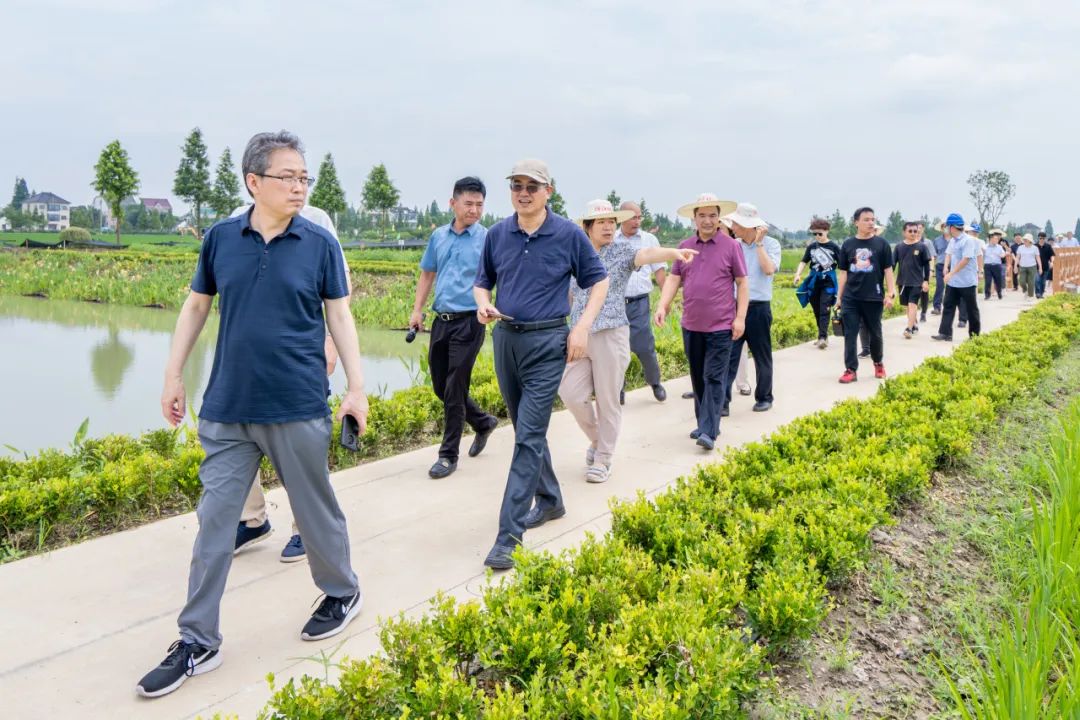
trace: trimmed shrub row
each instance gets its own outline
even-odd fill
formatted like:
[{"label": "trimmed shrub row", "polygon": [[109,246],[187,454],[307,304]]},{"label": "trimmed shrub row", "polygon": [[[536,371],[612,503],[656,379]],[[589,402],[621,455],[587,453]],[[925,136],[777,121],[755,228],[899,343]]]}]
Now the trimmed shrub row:
[{"label": "trimmed shrub row", "polygon": [[914,372],[888,380],[873,399],[843,402],[829,410],[798,419],[764,440],[730,451],[721,462],[702,467],[653,501],[644,498],[613,505],[613,532],[558,555],[519,551],[516,575],[484,589],[481,600],[462,603],[439,596],[426,617],[388,621],[381,630],[382,653],[369,659],[343,661],[337,685],[310,677],[278,687],[261,718],[399,718],[403,717],[560,718],[726,718],[742,716],[746,701],[762,684],[769,655],[812,633],[829,609],[828,590],[860,568],[867,555],[869,530],[890,520],[890,509],[926,486],[934,469],[968,453],[977,434],[991,431],[997,412],[1018,389],[1031,388],[1080,334],[1080,313],[1071,297],[1053,297],[999,331],[965,342],[951,357],[930,359]]}]

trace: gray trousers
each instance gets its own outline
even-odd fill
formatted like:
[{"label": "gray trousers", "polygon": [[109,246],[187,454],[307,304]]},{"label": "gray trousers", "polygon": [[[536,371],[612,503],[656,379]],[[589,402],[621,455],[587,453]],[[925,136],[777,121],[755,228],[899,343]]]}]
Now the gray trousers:
[{"label": "gray trousers", "polygon": [[511,546],[520,544],[525,531],[524,519],[534,502],[542,508],[561,507],[563,503],[560,487],[554,471],[546,437],[553,405],[565,369],[568,328],[564,326],[550,329],[518,333],[500,326],[493,331],[495,369],[499,385],[515,430],[515,446],[501,508],[496,545]]},{"label": "gray trousers", "polygon": [[651,322],[649,295],[645,294],[632,298],[627,298],[625,302],[625,311],[630,324],[630,350],[637,356],[642,367],[646,383],[650,386],[661,384],[661,373],[655,347],[655,342]]},{"label": "gray trousers", "polygon": [[199,437],[206,455],[199,472],[203,490],[197,509],[199,528],[192,553],[187,601],[178,619],[181,639],[217,649],[223,640],[219,630],[220,606],[233,556],[237,526],[261,456],[268,456],[286,489],[298,528],[302,535],[313,581],[328,596],[345,597],[356,593],[360,584],[351,566],[346,520],[330,484],[327,461],[332,425],[330,416],[308,420],[273,424],[229,424],[199,420]]}]

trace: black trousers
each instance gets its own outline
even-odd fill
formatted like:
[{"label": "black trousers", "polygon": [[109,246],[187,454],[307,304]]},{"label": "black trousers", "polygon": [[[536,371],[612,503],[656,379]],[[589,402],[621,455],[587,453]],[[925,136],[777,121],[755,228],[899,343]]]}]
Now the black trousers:
[{"label": "black trousers", "polygon": [[682,332],[685,352],[687,357],[694,394],[694,408],[700,434],[715,440],[718,436],[721,416],[727,384],[728,369],[730,364],[732,335],[730,330],[707,332],[690,331],[684,328]]},{"label": "black trousers", "polygon": [[831,310],[835,302],[835,290],[828,292],[832,289],[831,285],[827,286],[823,283],[816,283],[810,297],[810,304],[816,316],[818,331],[818,339],[825,339],[829,336]]},{"label": "black trousers", "polygon": [[738,339],[732,341],[725,393],[725,406],[729,405],[732,397],[732,389],[745,346],[749,345],[750,350],[755,367],[755,401],[773,403],[773,368],[771,334],[772,317],[771,303],[767,301],[750,301],[747,311],[744,334]]},{"label": "black trousers", "polygon": [[991,285],[995,287],[998,299],[1002,299],[1004,286],[1004,266],[1001,264],[986,264],[984,267],[984,298],[989,299],[991,295]]},{"label": "black trousers", "polygon": [[429,350],[429,369],[435,394],[444,403],[444,428],[442,444],[438,456],[456,462],[459,456],[459,448],[465,421],[476,431],[486,430],[498,423],[496,418],[482,410],[468,395],[473,367],[485,337],[485,328],[473,314],[447,321],[437,318],[432,326]]},{"label": "black trousers", "polygon": [[[939,329],[939,334],[951,338],[953,333],[952,329],[953,317],[958,305],[966,311],[969,336],[979,335],[981,330],[981,321],[979,309],[976,302],[977,290],[977,284],[963,288],[958,288],[947,286],[945,290],[944,305],[941,322]],[[963,312],[960,319],[963,319]]]},{"label": "black trousers", "polygon": [[858,355],[857,348],[861,325],[865,327],[868,337],[871,356],[874,363],[881,363],[883,359],[883,344],[882,323],[883,303],[879,301],[862,301],[846,297],[842,300],[841,313],[844,329],[845,349],[844,353],[846,370],[858,371]]},{"label": "black trousers", "polygon": [[944,266],[942,262],[935,265],[935,285],[932,303],[934,308],[939,311],[941,311],[945,284],[944,281]]}]

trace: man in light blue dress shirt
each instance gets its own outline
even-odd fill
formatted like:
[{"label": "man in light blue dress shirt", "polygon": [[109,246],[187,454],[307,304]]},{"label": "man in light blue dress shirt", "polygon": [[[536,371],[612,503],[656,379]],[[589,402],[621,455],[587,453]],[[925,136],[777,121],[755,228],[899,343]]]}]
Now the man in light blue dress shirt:
[{"label": "man in light blue dress shirt", "polygon": [[746,317],[746,330],[742,337],[733,340],[723,415],[728,414],[732,387],[745,346],[749,345],[755,367],[755,413],[771,410],[773,398],[771,326],[772,322],[771,304],[773,276],[780,268],[782,253],[779,241],[766,235],[768,224],[760,217],[756,207],[748,203],[739,203],[735,212],[725,216],[724,220],[729,223],[743,253],[746,265],[749,287],[749,304]]}]

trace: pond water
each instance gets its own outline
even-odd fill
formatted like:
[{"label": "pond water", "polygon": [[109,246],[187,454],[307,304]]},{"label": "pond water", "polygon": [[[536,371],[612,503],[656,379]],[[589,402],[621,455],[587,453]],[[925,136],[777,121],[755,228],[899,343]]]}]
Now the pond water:
[{"label": "pond water", "polygon": [[[159,405],[164,370],[177,312],[115,305],[0,296],[0,454],[9,456],[48,447],[67,448],[83,420],[89,417],[89,435],[94,437],[112,433],[134,434],[166,426]],[[405,332],[359,328],[367,392],[385,395],[412,385],[420,371],[420,358],[426,353],[427,335],[420,335],[412,345],[405,342]],[[217,329],[217,315],[212,314],[189,358],[184,375],[190,403],[198,409],[212,367]],[[331,393],[341,393],[346,383],[340,363],[331,379]]]}]

